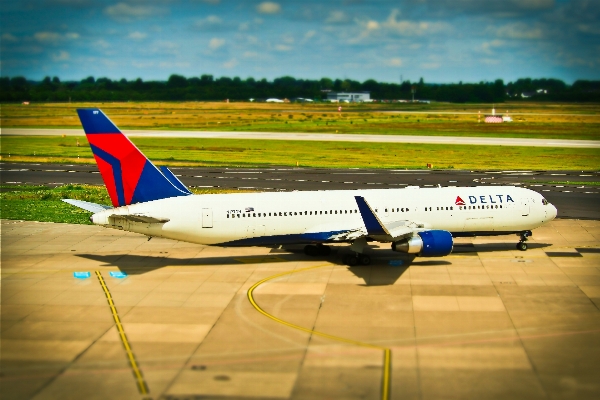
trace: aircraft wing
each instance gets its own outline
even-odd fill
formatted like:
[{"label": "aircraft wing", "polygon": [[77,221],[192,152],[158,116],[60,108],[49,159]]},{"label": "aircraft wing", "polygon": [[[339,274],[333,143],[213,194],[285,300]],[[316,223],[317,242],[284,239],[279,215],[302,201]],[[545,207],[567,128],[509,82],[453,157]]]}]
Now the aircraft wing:
[{"label": "aircraft wing", "polygon": [[396,241],[413,235],[414,231],[422,230],[423,226],[408,220],[402,220],[384,223],[379,218],[365,199],[361,196],[355,196],[356,201],[366,229],[367,236],[371,237],[376,240],[387,241]]}]

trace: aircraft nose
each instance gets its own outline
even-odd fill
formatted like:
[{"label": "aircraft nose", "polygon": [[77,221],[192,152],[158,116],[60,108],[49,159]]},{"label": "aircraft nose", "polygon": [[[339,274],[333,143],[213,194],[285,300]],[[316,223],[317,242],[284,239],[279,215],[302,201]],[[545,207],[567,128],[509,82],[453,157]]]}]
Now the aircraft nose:
[{"label": "aircraft nose", "polygon": [[548,204],[549,208],[547,211],[547,214],[548,220],[552,220],[556,218],[557,214],[557,209],[554,205],[550,204]]}]

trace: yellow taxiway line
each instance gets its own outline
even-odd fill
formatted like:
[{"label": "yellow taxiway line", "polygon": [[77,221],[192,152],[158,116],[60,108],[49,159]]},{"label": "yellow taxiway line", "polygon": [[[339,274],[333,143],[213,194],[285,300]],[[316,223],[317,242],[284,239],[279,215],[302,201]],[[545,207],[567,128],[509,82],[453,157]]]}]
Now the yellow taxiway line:
[{"label": "yellow taxiway line", "polygon": [[138,389],[141,394],[148,394],[149,390],[137,363],[128,341],[111,295],[108,289],[100,271],[95,271],[95,273],[105,294],[115,322],[121,340],[125,349],[131,367],[137,383]]},{"label": "yellow taxiway line", "polygon": [[291,328],[299,330],[310,334],[353,345],[380,350],[384,352],[383,372],[381,390],[381,400],[388,400],[390,393],[391,365],[391,349],[384,347],[333,335],[303,327],[283,320],[267,312],[258,305],[254,298],[254,290],[264,283],[280,277],[323,267],[332,265],[330,264],[316,266],[294,270],[281,273],[265,278],[257,282],[248,290],[247,295],[250,302],[257,311],[274,321]]}]

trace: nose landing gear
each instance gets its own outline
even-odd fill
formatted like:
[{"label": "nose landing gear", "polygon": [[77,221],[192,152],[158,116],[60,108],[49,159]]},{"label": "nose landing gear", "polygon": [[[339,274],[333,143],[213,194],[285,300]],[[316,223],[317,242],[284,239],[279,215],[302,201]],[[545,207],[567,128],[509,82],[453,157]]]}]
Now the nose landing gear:
[{"label": "nose landing gear", "polygon": [[520,239],[521,240],[517,243],[516,248],[521,251],[526,251],[528,247],[526,243],[526,240],[527,242],[529,236],[533,236],[531,231],[524,231],[520,233],[519,232]]}]

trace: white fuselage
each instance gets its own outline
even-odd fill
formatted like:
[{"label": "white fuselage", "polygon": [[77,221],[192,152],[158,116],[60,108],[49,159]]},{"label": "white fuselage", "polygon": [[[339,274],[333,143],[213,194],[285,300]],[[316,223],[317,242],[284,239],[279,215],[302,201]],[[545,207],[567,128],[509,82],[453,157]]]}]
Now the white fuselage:
[{"label": "white fuselage", "polygon": [[[320,191],[247,193],[235,194],[195,195],[170,198],[121,207],[94,214],[91,221],[97,224],[153,236],[209,245],[265,245],[294,243],[351,242],[352,233],[365,227],[354,196],[363,196],[382,222],[409,221],[421,229],[447,230],[455,235],[468,233],[477,234],[498,234],[531,230],[555,218],[557,210],[539,194],[531,190],[509,186],[493,187],[464,187],[424,188],[412,187],[400,189]],[[161,219],[160,223],[140,222],[118,217],[118,215],[131,215]]]}]

